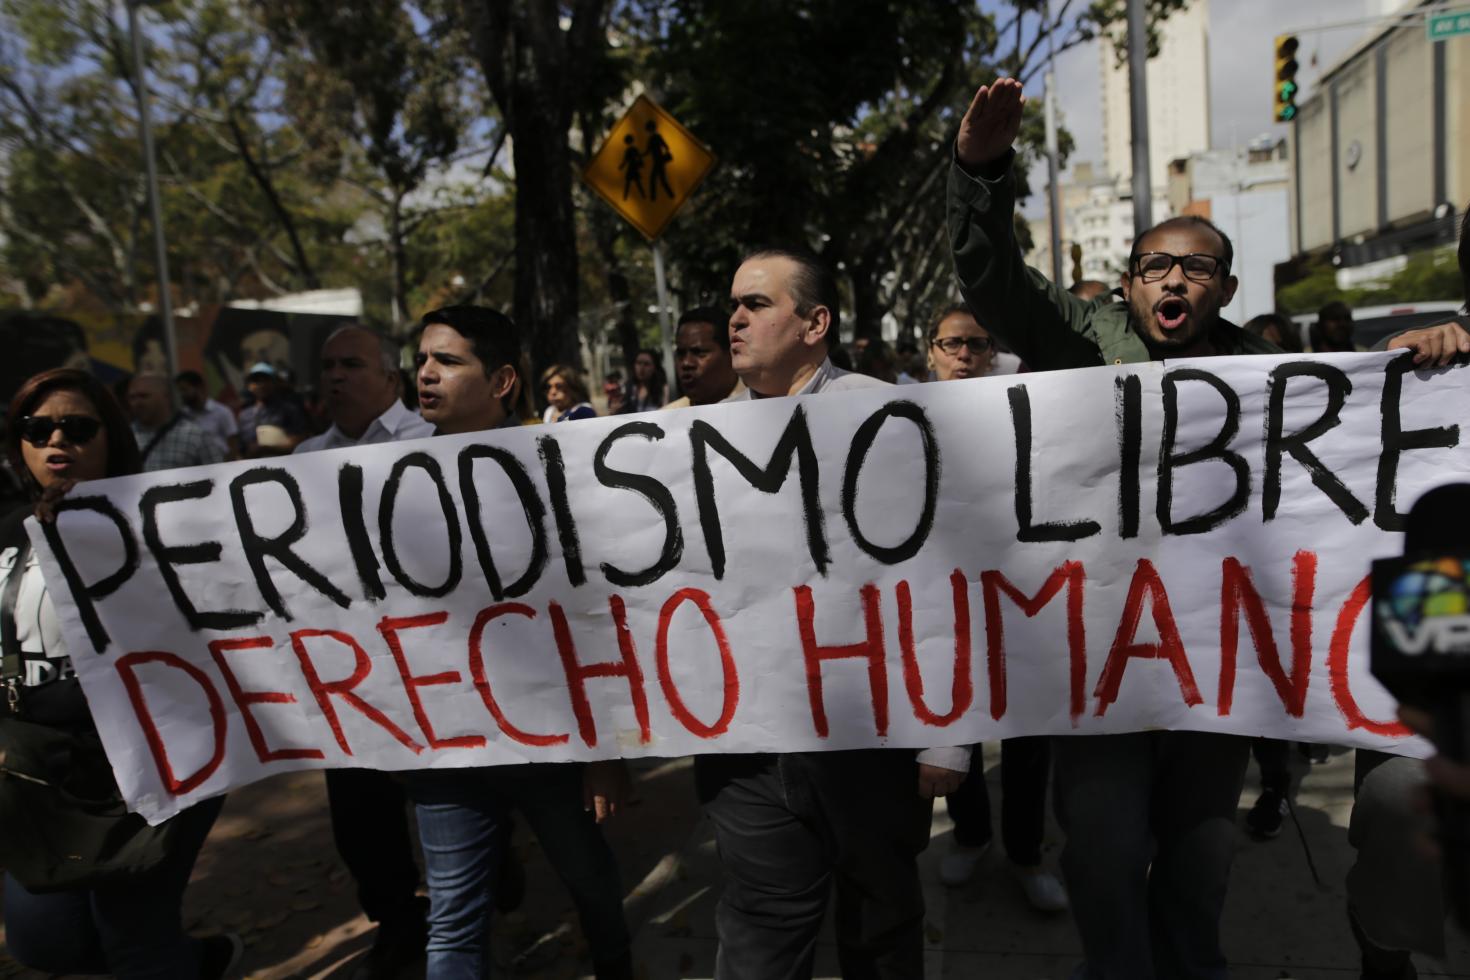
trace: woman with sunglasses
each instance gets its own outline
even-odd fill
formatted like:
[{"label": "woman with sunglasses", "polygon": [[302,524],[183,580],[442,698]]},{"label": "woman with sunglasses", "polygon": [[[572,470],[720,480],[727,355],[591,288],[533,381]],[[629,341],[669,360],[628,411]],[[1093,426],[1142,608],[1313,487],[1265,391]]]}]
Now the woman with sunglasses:
[{"label": "woman with sunglasses", "polygon": [[[1050,766],[1050,744],[1046,737],[1007,738],[1001,743],[1002,838],[1007,858],[1029,903],[1040,912],[1061,912],[1069,906],[1066,891],[1058,878],[1043,865],[1041,852],[1045,827],[1045,802]],[[939,876],[944,884],[956,888],[971,880],[991,844],[991,810],[981,755],[975,752],[970,770],[960,788],[945,799],[954,826],[951,850],[940,859]],[[929,364],[937,382],[1015,372],[998,363],[995,342],[963,304],[944,309],[929,330]]]},{"label": "woman with sunglasses", "polygon": [[[62,892],[30,893],[7,871],[4,884],[6,943],[12,957],[27,966],[53,974],[111,974],[120,978],[220,978],[230,973],[244,948],[238,938],[224,934],[195,940],[182,932],[182,899],[195,859],[224,801],[220,798],[200,803],[172,819],[181,822],[168,853],[157,867],[114,884]],[[59,368],[30,377],[14,396],[6,419],[5,442],[9,462],[46,519],[50,507],[78,482],[140,472],[139,452],[129,426],[112,394],[89,373]],[[22,668],[15,699],[20,714],[29,722],[75,731],[95,727],[65,649],[57,617],[35,556],[24,536],[22,511],[0,522],[0,589],[13,609],[14,643],[21,653]],[[18,587],[5,588],[19,575]]]}]

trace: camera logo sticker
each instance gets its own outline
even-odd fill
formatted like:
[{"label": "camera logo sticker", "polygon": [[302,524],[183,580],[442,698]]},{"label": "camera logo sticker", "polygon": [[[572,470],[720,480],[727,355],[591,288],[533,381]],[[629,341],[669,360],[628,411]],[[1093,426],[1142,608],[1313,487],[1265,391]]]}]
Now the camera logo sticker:
[{"label": "camera logo sticker", "polygon": [[1409,657],[1427,653],[1444,654],[1470,654],[1470,560],[1454,556],[1413,562],[1393,580],[1386,595],[1377,601],[1377,612],[1385,634],[1399,652]]}]

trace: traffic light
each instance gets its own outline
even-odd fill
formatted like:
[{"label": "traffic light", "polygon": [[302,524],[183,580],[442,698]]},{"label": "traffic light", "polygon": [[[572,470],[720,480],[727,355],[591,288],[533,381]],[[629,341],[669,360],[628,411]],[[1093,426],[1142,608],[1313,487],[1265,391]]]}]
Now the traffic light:
[{"label": "traffic light", "polygon": [[1299,42],[1296,35],[1278,35],[1275,39],[1275,95],[1274,120],[1278,122],[1292,121],[1297,115],[1296,95],[1300,89],[1295,78],[1299,66],[1296,58]]}]

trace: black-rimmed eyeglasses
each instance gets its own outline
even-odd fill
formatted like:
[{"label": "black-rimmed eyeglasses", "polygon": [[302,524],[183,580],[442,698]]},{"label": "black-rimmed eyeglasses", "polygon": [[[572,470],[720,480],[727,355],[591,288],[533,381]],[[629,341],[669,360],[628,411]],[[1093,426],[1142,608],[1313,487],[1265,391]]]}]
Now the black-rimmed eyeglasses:
[{"label": "black-rimmed eyeglasses", "polygon": [[937,338],[931,342],[933,346],[943,351],[946,355],[953,356],[957,354],[962,347],[966,347],[973,355],[981,355],[993,348],[993,341],[987,337],[946,337],[944,338]]},{"label": "black-rimmed eyeglasses", "polygon": [[1145,282],[1154,282],[1165,278],[1176,264],[1180,266],[1186,278],[1198,282],[1208,282],[1223,268],[1228,272],[1228,268],[1223,259],[1213,255],[1201,253],[1192,253],[1181,256],[1163,252],[1141,253],[1134,261],[1135,274]]}]

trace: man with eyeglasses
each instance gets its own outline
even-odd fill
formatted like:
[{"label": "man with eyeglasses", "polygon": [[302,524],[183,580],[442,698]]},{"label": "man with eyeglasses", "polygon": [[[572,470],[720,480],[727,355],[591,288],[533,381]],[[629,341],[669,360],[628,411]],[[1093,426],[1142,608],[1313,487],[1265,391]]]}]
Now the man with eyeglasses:
[{"label": "man with eyeglasses", "polygon": [[[1223,980],[1228,970],[1219,940],[1219,925],[1234,848],[1234,820],[1247,763],[1248,739],[1180,730],[1054,739],[1056,809],[1067,836],[1061,862],[1086,960],[1074,976],[1086,980]],[[1005,78],[979,90],[962,121],[948,183],[948,230],[963,294],[978,318],[1036,371],[1181,357],[1279,352],[1274,346],[1222,319],[1220,311],[1236,292],[1231,241],[1210,222],[1193,216],[1169,219],[1137,237],[1121,282],[1122,300],[1106,293],[1085,302],[1025,266],[1014,236],[1015,179],[1012,166],[1023,101],[1019,82]]]}]

